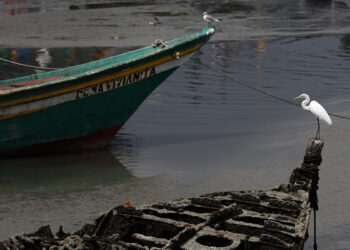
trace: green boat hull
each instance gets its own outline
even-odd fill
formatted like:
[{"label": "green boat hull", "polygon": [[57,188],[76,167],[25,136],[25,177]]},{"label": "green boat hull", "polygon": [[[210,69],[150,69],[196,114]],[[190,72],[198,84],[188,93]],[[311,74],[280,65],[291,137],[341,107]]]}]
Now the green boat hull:
[{"label": "green boat hull", "polygon": [[[0,123],[0,130],[7,135],[12,135],[12,139],[4,143],[0,143],[0,151],[11,151],[14,149],[20,149],[24,153],[27,151],[31,153],[38,150],[55,152],[58,151],[76,151],[100,148],[104,147],[121,127],[128,120],[150,93],[176,69],[175,68],[149,78],[133,85],[111,91],[102,95],[95,95],[72,102],[65,103],[51,107],[46,110],[29,115],[22,116],[15,119],[6,120]],[[48,142],[53,142],[51,147],[47,147]],[[65,147],[60,147],[63,146],[62,141],[64,142]]]},{"label": "green boat hull", "polygon": [[[170,41],[166,49],[150,47],[139,50],[139,53],[130,53],[114,57],[117,62],[115,66],[111,58],[62,70],[54,71],[25,78],[13,79],[0,82],[0,86],[5,86],[0,94],[0,156],[14,156],[45,152],[80,151],[84,150],[102,148],[107,144],[153,90],[160,84],[209,39],[213,32],[212,28],[206,28],[201,32],[188,37],[187,42],[185,38]],[[28,80],[31,85],[27,86]],[[50,79],[46,83],[45,79]],[[21,86],[15,88],[11,86]]]}]

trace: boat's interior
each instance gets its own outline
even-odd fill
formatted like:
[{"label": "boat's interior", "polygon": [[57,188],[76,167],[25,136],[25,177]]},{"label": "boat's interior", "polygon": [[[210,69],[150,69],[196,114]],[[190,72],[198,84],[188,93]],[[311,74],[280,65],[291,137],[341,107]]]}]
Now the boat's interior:
[{"label": "boat's interior", "polygon": [[53,76],[55,77],[50,77],[34,80],[25,81],[17,83],[14,83],[8,86],[0,86],[0,90],[5,90],[10,89],[27,86],[38,84],[60,79],[65,78],[61,76]]},{"label": "boat's interior", "polygon": [[124,64],[141,59],[152,56],[158,52],[171,49],[178,45],[180,45],[193,39],[201,33],[196,34],[166,42],[166,47],[162,48],[158,46],[153,47],[151,46],[118,55],[95,61],[70,67],[65,68],[37,74],[33,74],[28,76],[0,81],[0,90],[8,90],[30,86],[35,85],[42,85],[50,83],[55,83],[67,80],[69,80],[93,74],[107,69],[123,65]]},{"label": "boat's interior", "polygon": [[152,54],[159,49],[151,47],[147,47],[141,49],[125,53],[120,55],[114,56],[100,60],[74,66],[62,69],[54,70],[49,72],[29,75],[23,77],[5,80],[0,81],[0,90],[5,90],[23,87],[28,86],[48,83],[53,81],[58,82],[64,79],[68,79],[77,78],[85,75],[89,75],[103,70],[121,65],[128,62],[143,58]]}]

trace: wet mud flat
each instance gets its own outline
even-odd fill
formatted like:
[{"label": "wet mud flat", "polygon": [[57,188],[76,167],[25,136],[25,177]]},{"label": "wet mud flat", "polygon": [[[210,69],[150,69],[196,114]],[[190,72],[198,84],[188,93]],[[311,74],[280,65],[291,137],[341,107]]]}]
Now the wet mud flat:
[{"label": "wet mud flat", "polygon": [[[256,11],[257,7],[252,3],[244,4],[219,2],[214,5],[207,1],[139,1],[117,1],[107,0],[102,2],[94,0],[61,1],[52,0],[48,1],[28,1],[24,2],[8,1],[8,4],[0,5],[0,47],[48,48],[73,47],[122,47],[145,46],[150,45],[156,39],[169,40],[197,32],[208,24],[202,20],[202,12],[207,11],[214,12],[223,17],[228,25],[220,25],[220,31],[212,40],[222,40],[245,39],[253,33],[259,37],[257,30],[239,22],[232,22],[232,19],[246,17],[245,11]],[[227,11],[231,8],[239,12]]]},{"label": "wet mud flat", "polygon": [[12,237],[8,240],[0,242],[0,249],[61,249],[65,248],[94,249],[210,249],[214,247],[222,249],[303,249],[304,244],[307,239],[311,208],[317,209],[317,197],[318,167],[322,160],[320,153],[323,146],[323,140],[310,139],[308,145],[302,166],[293,170],[289,182],[269,190],[216,192],[193,198],[178,199],[170,202],[157,202],[147,205],[133,207],[128,200],[125,205],[119,205],[102,214],[92,223],[88,223],[73,234],[65,233],[61,226],[57,233],[53,235],[49,226],[43,226],[36,232]]},{"label": "wet mud flat", "polygon": [[[340,23],[328,28],[329,18],[326,9],[331,8],[330,4],[320,7],[317,1],[307,1],[300,6],[291,1],[282,7],[280,1],[270,0],[263,3],[252,1],[222,1],[214,4],[210,1],[127,1],[119,2],[108,0],[101,2],[92,0],[62,1],[49,0],[51,1],[10,1],[0,6],[0,47],[48,48],[57,47],[121,47],[144,46],[150,45],[155,39],[167,40],[190,34],[202,29],[207,23],[202,20],[202,12],[207,11],[224,20],[216,26],[218,31],[211,41],[234,41],[255,40],[280,37],[320,35],[325,34],[342,34],[350,31]],[[337,15],[337,20],[347,22],[348,5],[341,1],[335,1],[339,3],[334,7],[341,12]],[[300,25],[301,17],[309,22]],[[316,17],[312,11],[320,11]]]},{"label": "wet mud flat", "polygon": [[28,13],[24,15],[10,15],[0,16],[0,23],[1,47],[74,47],[109,46],[117,47],[144,46],[150,45],[156,39],[161,39],[166,40],[189,34],[194,30],[198,30],[204,27],[206,23],[201,21],[201,13],[194,14],[197,18],[192,17],[186,10],[186,8],[180,5],[173,5],[148,4],[124,6],[101,6],[96,4],[96,8],[89,8],[79,9],[79,5],[61,6],[64,10]]}]

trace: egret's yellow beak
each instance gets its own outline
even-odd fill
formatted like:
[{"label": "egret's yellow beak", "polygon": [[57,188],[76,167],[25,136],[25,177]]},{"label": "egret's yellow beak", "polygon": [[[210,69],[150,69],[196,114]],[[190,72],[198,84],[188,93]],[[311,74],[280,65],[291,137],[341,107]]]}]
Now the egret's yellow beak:
[{"label": "egret's yellow beak", "polygon": [[300,96],[302,95],[295,97],[294,100],[296,100],[302,97]]}]

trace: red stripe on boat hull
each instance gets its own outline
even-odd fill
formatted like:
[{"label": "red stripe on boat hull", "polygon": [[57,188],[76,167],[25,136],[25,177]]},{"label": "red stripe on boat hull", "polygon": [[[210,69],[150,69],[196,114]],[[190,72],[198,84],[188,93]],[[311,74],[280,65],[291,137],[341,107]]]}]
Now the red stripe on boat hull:
[{"label": "red stripe on boat hull", "polygon": [[31,155],[39,155],[45,153],[52,153],[75,152],[79,152],[104,148],[120,129],[124,125],[122,124],[115,127],[99,131],[83,136],[77,138],[73,138],[67,139],[35,145],[13,150],[0,152],[0,157],[19,157]]},{"label": "red stripe on boat hull", "polygon": [[41,79],[34,80],[23,82],[12,84],[11,87],[20,87],[33,85],[46,82],[60,79],[65,78],[61,76],[51,76],[53,77],[49,77]]}]

